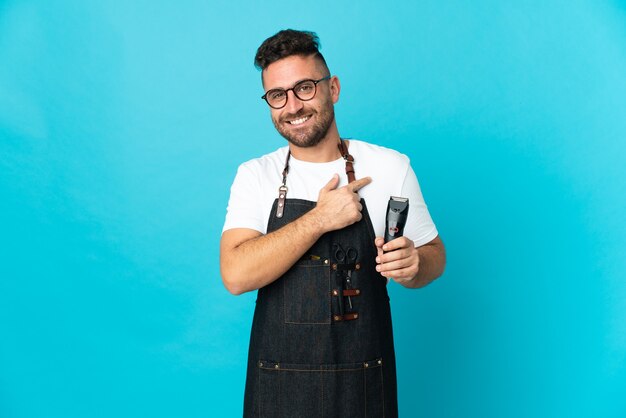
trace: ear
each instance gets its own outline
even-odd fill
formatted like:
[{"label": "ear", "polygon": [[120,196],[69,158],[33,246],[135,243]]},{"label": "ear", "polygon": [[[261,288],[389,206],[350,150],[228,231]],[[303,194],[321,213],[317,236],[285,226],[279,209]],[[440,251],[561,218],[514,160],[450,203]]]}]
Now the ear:
[{"label": "ear", "polygon": [[341,86],[340,87],[340,82],[337,76],[332,76],[330,80],[329,81],[331,97],[334,104],[338,102],[340,94]]}]

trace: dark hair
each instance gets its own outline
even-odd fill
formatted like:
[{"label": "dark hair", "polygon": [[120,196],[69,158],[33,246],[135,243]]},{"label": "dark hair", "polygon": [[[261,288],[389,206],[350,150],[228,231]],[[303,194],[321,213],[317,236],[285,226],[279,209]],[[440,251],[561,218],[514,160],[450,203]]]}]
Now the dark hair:
[{"label": "dark hair", "polygon": [[297,55],[308,56],[313,55],[321,61],[327,69],[327,66],[324,58],[319,51],[320,45],[319,38],[314,32],[306,31],[301,31],[290,29],[280,31],[274,35],[266,39],[257,50],[254,63],[256,68],[260,70],[264,70],[271,64],[279,60],[290,56]]}]

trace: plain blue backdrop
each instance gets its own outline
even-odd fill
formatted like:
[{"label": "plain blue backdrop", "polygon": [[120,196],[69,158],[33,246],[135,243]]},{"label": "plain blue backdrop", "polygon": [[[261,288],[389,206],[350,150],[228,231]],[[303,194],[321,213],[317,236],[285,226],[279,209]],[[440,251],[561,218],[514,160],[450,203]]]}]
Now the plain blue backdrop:
[{"label": "plain blue backdrop", "polygon": [[626,180],[626,4],[616,1],[372,1],[264,2],[3,0],[0,7],[0,418],[166,417],[232,417],[241,416],[246,354],[255,295],[231,296],[220,283],[218,246],[232,179],[239,164],[286,144],[272,126],[252,56],[264,38],[288,27],[317,31],[332,72],[341,78],[343,91],[336,109],[340,133],[397,149],[410,156],[431,212],[449,252],[446,275],[426,288],[414,292],[390,283],[398,362],[399,405],[402,417],[611,417],[626,417]]}]

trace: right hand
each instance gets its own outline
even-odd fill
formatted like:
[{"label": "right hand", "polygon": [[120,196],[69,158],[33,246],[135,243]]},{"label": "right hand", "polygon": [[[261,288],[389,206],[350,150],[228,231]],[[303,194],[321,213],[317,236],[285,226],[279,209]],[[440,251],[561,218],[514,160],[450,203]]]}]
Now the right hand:
[{"label": "right hand", "polygon": [[373,181],[369,176],[355,181],[347,185],[337,189],[339,182],[339,177],[336,173],[331,180],[320,190],[317,204],[314,211],[319,217],[322,228],[326,231],[338,230],[357,222],[362,219],[360,198],[357,191]]}]

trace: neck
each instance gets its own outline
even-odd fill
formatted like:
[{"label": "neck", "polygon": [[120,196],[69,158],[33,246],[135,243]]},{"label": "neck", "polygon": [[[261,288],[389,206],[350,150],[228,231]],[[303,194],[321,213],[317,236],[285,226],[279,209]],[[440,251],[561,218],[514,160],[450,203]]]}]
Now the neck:
[{"label": "neck", "polygon": [[321,163],[333,161],[341,157],[341,154],[337,146],[340,141],[340,137],[338,131],[334,122],[333,123],[326,136],[316,145],[312,147],[299,147],[289,142],[289,148],[293,157],[298,160],[309,162]]}]

